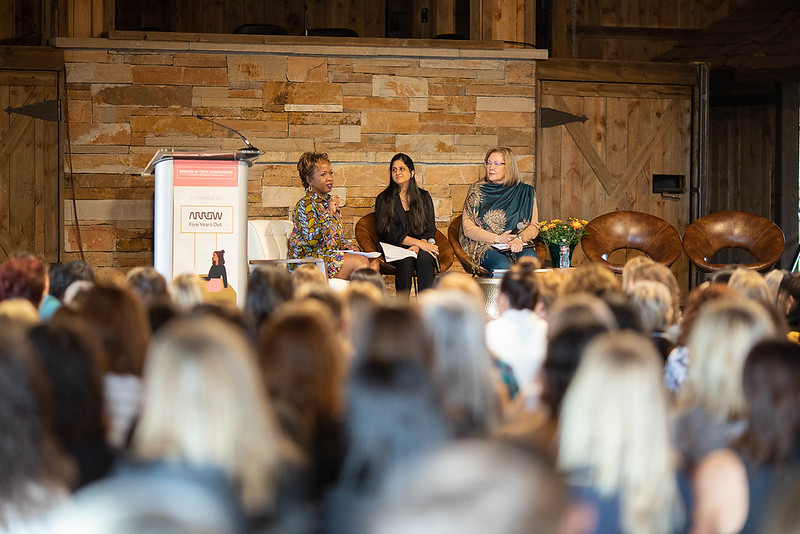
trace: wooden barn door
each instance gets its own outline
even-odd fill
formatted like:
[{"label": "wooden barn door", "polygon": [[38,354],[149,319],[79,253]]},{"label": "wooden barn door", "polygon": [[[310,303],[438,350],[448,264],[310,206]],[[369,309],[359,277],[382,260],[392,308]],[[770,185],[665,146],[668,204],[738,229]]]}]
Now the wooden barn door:
[{"label": "wooden barn door", "polygon": [[[58,122],[32,117],[24,113],[36,113],[37,104],[58,100],[58,76],[57,72],[37,71],[0,71],[0,261],[16,252],[27,251],[38,253],[48,263],[58,262],[60,217]],[[17,112],[7,108],[24,108]]]},{"label": "wooden barn door", "polygon": [[[682,235],[690,221],[690,187],[693,182],[692,141],[693,85],[686,85],[686,76],[679,78],[682,84],[627,82],[618,70],[616,76],[600,72],[599,80],[592,79],[600,69],[586,69],[583,80],[558,79],[559,69],[541,69],[538,83],[540,114],[555,116],[551,110],[571,115],[544,122],[563,124],[542,127],[542,119],[538,132],[537,194],[541,219],[575,216],[589,220],[599,215],[618,210],[640,211],[660,217],[670,222]],[[684,192],[653,193],[653,175],[666,176],[667,182],[683,180]],[[683,254],[672,268],[684,290],[690,285],[688,261]],[[622,250],[611,255],[612,261],[622,263],[640,251]],[[579,247],[575,251],[574,264],[587,261]],[[577,77],[576,71],[569,69],[569,77]]]}]

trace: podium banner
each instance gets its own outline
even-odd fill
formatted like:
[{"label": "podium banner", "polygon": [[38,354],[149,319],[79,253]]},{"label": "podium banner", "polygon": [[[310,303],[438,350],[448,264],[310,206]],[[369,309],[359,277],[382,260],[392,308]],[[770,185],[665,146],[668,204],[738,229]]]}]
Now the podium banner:
[{"label": "podium banner", "polygon": [[176,157],[161,158],[154,163],[156,182],[154,264],[156,269],[169,280],[178,275],[186,273],[195,274],[203,279],[210,300],[231,302],[243,306],[245,297],[247,278],[247,179],[249,163],[241,159],[213,157]]}]

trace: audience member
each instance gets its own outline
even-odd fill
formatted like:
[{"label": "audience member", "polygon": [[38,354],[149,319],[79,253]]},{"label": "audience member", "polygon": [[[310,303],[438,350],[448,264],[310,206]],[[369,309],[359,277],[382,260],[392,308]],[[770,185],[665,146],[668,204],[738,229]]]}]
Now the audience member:
[{"label": "audience member", "polygon": [[532,532],[564,532],[567,496],[563,482],[543,453],[527,453],[505,443],[474,440],[454,442],[424,459],[410,471],[400,473],[389,483],[376,512],[371,531],[377,534],[526,534]]},{"label": "audience member", "polygon": [[165,302],[172,302],[169,292],[169,286],[164,276],[152,267],[137,267],[130,270],[127,275],[127,285],[139,296],[146,307]]},{"label": "audience member", "polygon": [[0,329],[5,329],[9,328],[23,330],[31,328],[40,323],[40,315],[29,300],[20,298],[11,298],[0,301]]},{"label": "audience member", "polygon": [[647,280],[640,280],[630,285],[628,291],[632,303],[638,314],[643,333],[650,337],[662,358],[662,362],[666,362],[668,356],[675,346],[674,340],[669,336],[668,331],[674,323],[675,319],[673,313],[672,298],[668,289],[663,283]]},{"label": "audience member", "polygon": [[534,390],[534,381],[544,359],[547,339],[547,322],[540,317],[544,306],[539,305],[535,266],[521,262],[512,266],[504,275],[501,281],[497,302],[499,317],[486,325],[486,343],[493,354],[512,367],[517,382],[525,398],[536,401],[540,392]]},{"label": "audience member", "polygon": [[57,265],[49,272],[49,294],[43,301],[40,311],[42,320],[49,320],[55,312],[64,302],[64,294],[68,287],[75,281],[82,280],[94,283],[95,279],[93,270],[83,261],[77,260]]},{"label": "audience member", "polygon": [[589,293],[568,294],[557,300],[547,314],[548,330],[548,335],[552,337],[559,334],[564,329],[574,327],[580,327],[588,325],[602,325],[609,330],[615,330],[619,328],[614,316],[609,307],[601,298]]},{"label": "audience member", "polygon": [[563,294],[568,295],[579,293],[589,293],[595,295],[600,295],[606,292],[621,289],[621,284],[614,274],[606,268],[596,264],[590,264],[583,263],[566,276],[562,288]]},{"label": "audience member", "polygon": [[382,275],[378,272],[372,269],[358,269],[351,274],[350,282],[366,282],[375,286],[381,292],[382,296],[387,294],[386,287]]},{"label": "audience member", "polygon": [[421,457],[442,445],[448,436],[448,427],[437,400],[437,394],[429,373],[432,360],[432,348],[420,316],[410,306],[380,308],[366,325],[363,339],[356,341],[357,353],[351,370],[347,390],[346,431],[348,446],[337,488],[328,496],[325,508],[326,532],[330,534],[365,534],[370,532],[367,522],[377,497],[387,478],[396,471],[411,468]]},{"label": "audience member", "polygon": [[206,291],[205,286],[200,277],[195,274],[189,273],[185,273],[175,276],[169,283],[169,293],[176,309],[180,312],[187,312],[205,301]]},{"label": "audience member", "polygon": [[324,305],[310,298],[297,302],[286,303],[270,317],[261,331],[258,351],[267,389],[284,432],[296,442],[310,460],[312,498],[317,500],[333,485],[338,476],[343,454],[344,442],[342,433],[344,374],[346,369],[343,350],[330,313]]},{"label": "audience member", "polygon": [[21,254],[21,255],[9,258],[0,265],[0,301],[16,298],[26,299],[38,310],[41,303],[48,290],[49,279],[46,268],[40,259],[31,254]]},{"label": "audience member", "polygon": [[102,350],[93,338],[83,331],[75,312],[65,309],[58,311],[48,324],[35,327],[30,334],[30,339],[47,378],[49,395],[52,402],[52,426],[55,437],[63,449],[72,459],[77,469],[77,478],[73,487],[77,489],[106,476],[110,470],[114,459],[114,454],[106,439],[107,429],[102,381],[107,365]]},{"label": "audience member", "polygon": [[761,532],[772,496],[779,494],[795,474],[800,460],[800,412],[797,408],[800,403],[800,348],[787,340],[762,341],[750,351],[743,369],[743,389],[748,408],[747,427],[740,440],[733,445],[738,451],[723,449],[710,454],[700,462],[695,475],[696,493],[698,497],[695,515],[695,533],[731,532],[754,533]]},{"label": "audience member", "polygon": [[328,286],[324,272],[323,274],[315,264],[300,264],[292,272],[291,276],[295,293],[308,286]]},{"label": "audience member", "polygon": [[643,335],[628,330],[599,336],[589,344],[563,402],[560,420],[558,465],[566,474],[577,499],[593,504],[597,509],[597,523],[592,532],[602,533],[611,532],[683,532],[688,493],[679,491],[678,477],[674,465],[667,421],[667,407],[661,384],[661,367],[659,355]]},{"label": "audience member", "polygon": [[65,290],[74,282],[80,280],[95,283],[95,276],[91,267],[83,261],[78,260],[68,262],[58,265],[51,270],[49,276],[49,294],[63,302]]},{"label": "audience member", "polygon": [[135,458],[146,463],[140,470],[179,471],[195,474],[198,480],[212,481],[222,492],[226,485],[239,500],[253,526],[276,520],[283,511],[277,509],[281,464],[287,457],[287,443],[282,440],[263,386],[251,346],[243,332],[221,319],[208,316],[175,320],[156,335],[149,349],[146,361],[142,413],[134,434],[131,448]]},{"label": "audience member", "polygon": [[670,353],[666,361],[664,382],[666,387],[673,392],[677,392],[682,388],[685,381],[690,359],[688,344],[689,337],[702,307],[708,302],[718,299],[737,299],[741,298],[739,294],[725,284],[707,282],[693,289],[688,296],[686,308],[679,326],[676,346]]},{"label": "audience member", "polygon": [[[669,291],[670,299],[672,306],[672,325],[676,325],[679,321],[681,316],[681,297],[679,284],[674,274],[670,268],[660,263],[651,261],[642,263],[630,273],[627,281],[628,287],[640,281],[652,281],[662,283]],[[668,335],[673,339],[677,336],[671,329]]]},{"label": "audience member", "polygon": [[68,499],[73,470],[71,464],[58,448],[46,419],[50,407],[45,404],[43,376],[36,365],[31,346],[22,334],[12,329],[0,331],[0,427],[2,431],[0,444],[0,531],[9,533],[50,532],[54,525],[53,512]]},{"label": "audience member", "polygon": [[636,281],[641,279],[638,272],[643,266],[655,263],[649,256],[643,255],[638,255],[626,261],[623,268],[621,282],[623,291],[627,292],[632,284]]},{"label": "audience member", "polygon": [[677,447],[688,467],[693,468],[707,453],[726,447],[741,436],[746,427],[747,404],[742,389],[742,372],[747,354],[755,344],[764,339],[774,338],[777,334],[776,328],[764,308],[756,303],[744,300],[717,299],[703,306],[689,336],[688,347],[691,359],[685,385],[678,398],[679,415],[674,422],[674,436]]},{"label": "audience member", "polygon": [[89,332],[96,337],[103,349],[108,363],[108,370],[103,379],[107,414],[109,418],[109,443],[116,448],[125,448],[132,425],[138,413],[141,396],[141,378],[145,356],[151,333],[149,324],[143,304],[130,289],[99,284],[88,290],[78,311]]},{"label": "audience member", "polygon": [[771,308],[775,307],[769,288],[763,276],[759,272],[740,267],[733,271],[727,285],[738,292],[744,297],[761,303]]},{"label": "audience member", "polygon": [[785,277],[789,275],[788,271],[784,269],[773,269],[764,275],[764,280],[767,284],[770,302],[774,305],[777,306],[780,287]]},{"label": "audience member", "polygon": [[496,389],[492,381],[492,361],[486,342],[484,322],[481,312],[466,295],[459,292],[435,290],[422,295],[420,302],[424,321],[433,343],[433,357],[432,374],[444,411],[450,421],[452,436],[490,436],[500,421],[500,408]]},{"label": "audience member", "polygon": [[800,272],[795,272],[785,277],[780,285],[778,300],[778,307],[779,313],[783,313],[789,326],[789,339],[796,343],[800,343]]},{"label": "audience member", "polygon": [[292,299],[294,294],[294,289],[292,281],[292,276],[285,267],[278,265],[259,265],[252,269],[248,278],[247,295],[245,300],[244,311],[248,325],[255,337],[263,324],[280,305]]}]

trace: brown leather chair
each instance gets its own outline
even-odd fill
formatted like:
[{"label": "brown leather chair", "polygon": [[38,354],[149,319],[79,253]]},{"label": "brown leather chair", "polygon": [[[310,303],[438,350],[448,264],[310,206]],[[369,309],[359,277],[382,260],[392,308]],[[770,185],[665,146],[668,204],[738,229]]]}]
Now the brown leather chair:
[{"label": "brown leather chair", "polygon": [[626,211],[616,211],[601,215],[590,221],[587,226],[588,233],[582,237],[581,243],[584,254],[591,262],[600,264],[615,273],[622,273],[625,264],[608,262],[608,258],[614,251],[622,249],[634,249],[643,252],[653,260],[669,267],[678,259],[682,250],[682,244],[680,234],[670,223],[656,216],[642,212]]},{"label": "brown leather chair", "polygon": [[[474,263],[470,257],[465,252],[460,244],[459,238],[462,222],[462,215],[458,214],[451,222],[448,228],[448,239],[455,255],[459,262],[467,273],[477,276],[489,276],[489,272],[479,265]],[[547,257],[547,247],[540,239],[536,238],[534,241],[535,250],[541,262]]]},{"label": "brown leather chair", "polygon": [[489,276],[488,270],[473,262],[471,258],[465,252],[460,244],[459,238],[462,221],[462,215],[460,214],[452,220],[448,228],[448,239],[455,255],[465,272],[478,276]]},{"label": "brown leather chair", "polygon": [[711,258],[719,251],[726,248],[736,248],[743,249],[751,253],[756,261],[752,263],[740,264],[741,267],[759,271],[772,267],[782,256],[785,246],[785,238],[781,229],[773,222],[759,215],[740,211],[723,211],[702,217],[693,222],[684,232],[683,243],[684,249],[690,261],[701,270],[708,272],[715,272],[727,266],[727,264],[710,263]]},{"label": "brown leather chair", "polygon": [[[375,225],[375,213],[371,212],[357,221],[355,228],[355,236],[358,244],[361,249],[366,252],[382,251],[380,247]],[[449,242],[442,232],[437,230],[434,238],[439,249],[439,257],[438,257],[440,272],[444,272],[452,266],[454,259],[454,254]],[[391,265],[385,262],[383,256],[380,259],[380,274],[395,275],[395,268]]]}]

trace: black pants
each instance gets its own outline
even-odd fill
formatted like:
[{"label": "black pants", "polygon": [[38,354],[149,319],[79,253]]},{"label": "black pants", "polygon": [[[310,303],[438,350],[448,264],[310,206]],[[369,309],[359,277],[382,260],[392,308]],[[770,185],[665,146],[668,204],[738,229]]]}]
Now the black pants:
[{"label": "black pants", "polygon": [[436,260],[430,253],[420,250],[416,259],[412,258],[406,258],[390,263],[396,268],[395,279],[395,284],[397,295],[402,293],[409,294],[412,286],[412,278],[415,270],[417,275],[417,288],[420,292],[425,289],[432,287],[436,271]]}]

